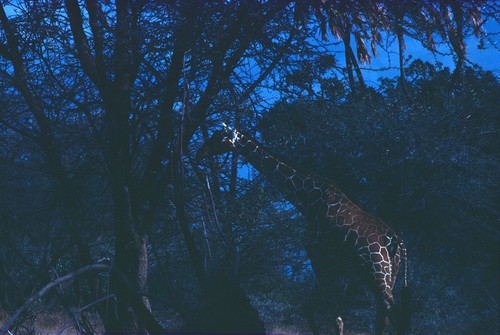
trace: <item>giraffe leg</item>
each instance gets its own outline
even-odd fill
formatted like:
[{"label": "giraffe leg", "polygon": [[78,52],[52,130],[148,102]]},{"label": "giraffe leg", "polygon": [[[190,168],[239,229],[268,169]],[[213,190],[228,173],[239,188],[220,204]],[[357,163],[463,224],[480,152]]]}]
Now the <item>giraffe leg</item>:
[{"label": "giraffe leg", "polygon": [[401,313],[398,309],[393,306],[386,311],[387,318],[390,323],[391,324],[395,334],[400,335],[405,335],[406,333],[406,327],[402,324],[401,319]]},{"label": "giraffe leg", "polygon": [[382,301],[377,301],[376,309],[377,308],[376,316],[375,335],[382,335],[387,326],[390,324],[395,334],[400,335],[406,335],[406,330],[401,324],[400,320],[400,316],[398,312],[394,307],[394,302],[386,302]]},{"label": "giraffe leg", "polygon": [[388,310],[384,303],[381,301],[377,301],[376,308],[376,314],[375,331],[375,335],[383,335],[383,333],[389,322],[388,315]]}]

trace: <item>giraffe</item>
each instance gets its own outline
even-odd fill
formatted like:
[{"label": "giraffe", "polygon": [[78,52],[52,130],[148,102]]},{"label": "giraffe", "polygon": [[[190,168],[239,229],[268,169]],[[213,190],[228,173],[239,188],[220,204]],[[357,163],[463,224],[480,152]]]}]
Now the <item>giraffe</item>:
[{"label": "giraffe", "polygon": [[376,314],[375,335],[382,335],[389,322],[398,334],[406,334],[406,322],[395,309],[393,290],[401,261],[405,267],[404,276],[404,286],[407,287],[407,254],[403,239],[392,229],[380,219],[367,213],[351,201],[332,181],[302,173],[273,156],[257,141],[246,134],[224,124],[222,129],[216,132],[202,145],[197,154],[198,160],[211,155],[216,155],[235,150],[240,154],[283,193],[286,199],[292,203],[306,218],[310,226],[319,234],[327,234],[331,232],[331,242],[344,245],[358,259],[359,267],[366,279],[375,296],[377,310]]}]

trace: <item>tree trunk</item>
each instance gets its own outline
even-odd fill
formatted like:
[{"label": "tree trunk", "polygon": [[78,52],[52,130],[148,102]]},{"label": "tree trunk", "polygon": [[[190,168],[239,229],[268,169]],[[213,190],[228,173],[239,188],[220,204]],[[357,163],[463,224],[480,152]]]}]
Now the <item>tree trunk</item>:
[{"label": "tree trunk", "polygon": [[265,327],[257,311],[251,304],[244,291],[237,282],[230,278],[221,270],[210,280],[206,290],[203,292],[197,307],[192,312],[185,326],[182,330],[191,333],[199,333],[250,334],[265,334]]},{"label": "tree trunk", "polygon": [[361,90],[364,91],[366,90],[366,85],[364,81],[364,77],[363,76],[357,60],[355,55],[353,51],[351,46],[349,44],[349,53],[351,57],[352,61],[352,64],[354,67],[358,80]]},{"label": "tree trunk", "polygon": [[396,29],[397,38],[398,42],[399,60],[399,68],[400,72],[399,81],[401,88],[403,92],[406,97],[408,96],[408,93],[406,85],[406,78],[405,69],[404,58],[405,44],[404,39],[403,32],[402,28],[398,27]]},{"label": "tree trunk", "polygon": [[344,48],[345,52],[344,53],[345,55],[346,69],[348,76],[349,85],[354,92],[355,89],[355,83],[353,71],[352,60],[350,53],[352,50],[350,46],[350,34],[346,33],[343,38]]},{"label": "tree trunk", "polygon": [[[113,54],[113,62],[109,62],[111,68],[105,68],[102,31],[97,18],[99,7],[91,3],[87,8],[91,30],[94,40],[94,55],[90,50],[90,45],[83,27],[83,19],[79,4],[74,0],[66,0],[65,3],[76,48],[78,57],[87,76],[94,82],[100,93],[103,100],[106,128],[106,142],[105,154],[108,171],[107,177],[111,191],[113,223],[115,238],[115,250],[114,261],[117,271],[112,273],[110,286],[114,291],[116,298],[115,316],[105,321],[106,332],[125,332],[144,331],[143,321],[137,312],[144,307],[131,303],[146,289],[147,273],[146,236],[140,231],[144,231],[140,202],[132,200],[141,198],[133,193],[138,191],[133,188],[131,165],[131,126],[128,119],[132,115],[131,96],[131,87],[136,77],[140,59],[137,22],[141,5],[120,1],[116,2],[116,23],[114,33],[115,40]],[[114,73],[113,80],[108,79],[107,73]],[[130,285],[122,285],[124,280]],[[146,306],[150,307],[146,299]]]},{"label": "tree trunk", "polygon": [[[128,119],[131,112],[129,87],[126,82],[104,96],[109,145],[108,149],[109,165],[108,175],[113,203],[113,225],[116,238],[115,243],[115,253],[114,262],[117,269],[129,284],[131,288],[120,285],[119,280],[115,275],[111,275],[111,287],[115,290],[117,306],[116,310],[117,324],[106,331],[117,332],[144,331],[144,327],[135,309],[131,304],[130,300],[141,294],[146,288],[148,268],[147,259],[146,236],[140,232],[140,211],[132,200],[131,193],[132,178],[131,173],[130,140],[130,127]],[[146,307],[150,307],[149,303],[145,297]]]},{"label": "tree trunk", "polygon": [[398,55],[400,76],[399,77],[399,81],[401,89],[405,97],[408,97],[408,93],[406,85],[406,77],[404,59],[405,47],[404,32],[403,28],[404,24],[404,13],[401,8],[395,8],[395,30],[398,43]]},{"label": "tree trunk", "polygon": [[184,190],[181,157],[180,147],[182,145],[180,141],[174,150],[172,161],[173,168],[174,198],[176,216],[181,229],[186,246],[196,278],[202,290],[206,290],[208,285],[207,278],[203,264],[201,255],[196,245],[194,237],[189,228],[189,220],[184,208],[185,201],[183,188]]},{"label": "tree trunk", "polygon": [[[464,41],[463,30],[463,13],[462,6],[452,2],[451,6],[453,13],[453,17],[456,25],[456,29],[454,38],[449,37],[452,42],[452,46],[454,50],[457,57],[456,67],[453,73],[455,81],[459,81],[461,77],[464,64],[466,60],[466,46]],[[453,44],[453,39],[455,41]]]}]

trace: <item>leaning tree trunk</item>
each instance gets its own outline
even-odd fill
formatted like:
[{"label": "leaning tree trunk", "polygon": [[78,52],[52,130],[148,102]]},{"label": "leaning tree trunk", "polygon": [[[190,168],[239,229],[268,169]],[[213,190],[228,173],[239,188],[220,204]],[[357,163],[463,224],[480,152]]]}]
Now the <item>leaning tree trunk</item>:
[{"label": "leaning tree trunk", "polygon": [[358,79],[359,85],[362,91],[365,91],[366,89],[366,85],[360,68],[357,60],[351,46],[349,44],[349,52],[352,62],[352,64],[354,68]]},{"label": "leaning tree trunk", "polygon": [[351,90],[355,90],[355,83],[353,71],[352,59],[350,55],[350,51],[352,51],[351,47],[350,46],[350,34],[346,33],[343,38],[344,50],[347,75],[348,75],[349,86],[351,87]]},{"label": "leaning tree trunk", "polygon": [[355,91],[357,86],[354,77],[354,71],[358,79],[359,86],[363,92],[367,88],[360,68],[358,63],[354,52],[350,44],[351,39],[350,37],[350,33],[351,32],[347,31],[344,33],[343,40],[345,55],[346,68],[348,75],[349,84],[352,91]]}]

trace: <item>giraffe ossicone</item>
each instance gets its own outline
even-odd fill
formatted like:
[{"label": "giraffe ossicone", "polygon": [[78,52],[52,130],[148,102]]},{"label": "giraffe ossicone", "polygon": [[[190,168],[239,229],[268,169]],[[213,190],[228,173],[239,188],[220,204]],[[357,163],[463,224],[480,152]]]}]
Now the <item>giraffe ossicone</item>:
[{"label": "giraffe ossicone", "polygon": [[394,310],[395,301],[393,291],[401,260],[405,266],[404,282],[407,287],[407,256],[406,249],[403,239],[396,232],[380,219],[366,212],[355,204],[331,181],[306,174],[299,173],[298,170],[281,161],[275,157],[253,138],[223,123],[223,129],[215,132],[202,146],[196,155],[199,159],[209,155],[219,154],[230,151],[236,151],[274,184],[284,195],[307,219],[310,229],[315,230],[319,233],[326,234],[327,240],[347,245],[351,253],[358,258],[360,268],[365,273],[366,283],[373,291],[377,302],[377,313],[375,334],[382,335],[389,321],[398,334],[405,334],[407,321],[402,319]]}]

